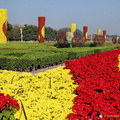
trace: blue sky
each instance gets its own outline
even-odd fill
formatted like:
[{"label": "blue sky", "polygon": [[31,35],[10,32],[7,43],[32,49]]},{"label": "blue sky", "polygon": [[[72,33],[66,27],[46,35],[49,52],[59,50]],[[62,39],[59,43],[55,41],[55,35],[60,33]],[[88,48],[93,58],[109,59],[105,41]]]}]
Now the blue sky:
[{"label": "blue sky", "polygon": [[92,34],[96,33],[97,29],[107,30],[107,34],[116,34],[120,35],[120,14],[119,16],[120,8],[120,0],[0,0],[0,9],[8,9],[8,22],[12,24],[20,24],[37,25],[38,21],[38,16],[45,16],[46,18],[46,25],[47,27],[51,27],[55,29],[57,29],[65,27],[69,27],[71,23],[76,23],[78,29],[83,30],[83,26],[88,26],[88,34]]}]

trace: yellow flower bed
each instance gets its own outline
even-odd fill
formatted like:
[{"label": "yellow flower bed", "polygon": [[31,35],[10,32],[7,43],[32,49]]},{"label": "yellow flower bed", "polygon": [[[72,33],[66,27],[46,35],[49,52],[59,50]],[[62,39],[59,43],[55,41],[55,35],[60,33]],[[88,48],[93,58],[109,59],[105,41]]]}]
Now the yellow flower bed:
[{"label": "yellow flower bed", "polygon": [[73,100],[75,96],[76,95],[72,93],[73,91],[77,86],[78,85],[74,85],[72,80],[71,79],[72,75],[68,74],[69,72],[69,70],[65,69],[62,68],[65,66],[61,66],[56,68],[42,72],[39,73],[34,75],[30,73],[25,72],[23,73],[13,72],[15,71],[0,70],[0,92],[3,93],[8,94],[12,96],[16,99],[19,100],[20,106],[22,101],[24,107],[21,106],[21,108],[18,113],[14,116],[17,116],[15,117],[21,120],[25,120],[25,116],[23,108],[25,109],[25,112],[28,120],[65,120],[65,117],[72,111],[71,108],[73,105],[72,99]]}]

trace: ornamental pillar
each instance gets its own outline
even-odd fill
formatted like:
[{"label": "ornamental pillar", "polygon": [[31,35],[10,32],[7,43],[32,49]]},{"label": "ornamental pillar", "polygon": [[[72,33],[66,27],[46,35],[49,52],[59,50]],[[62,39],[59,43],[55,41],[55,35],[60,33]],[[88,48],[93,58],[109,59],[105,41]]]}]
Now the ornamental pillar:
[{"label": "ornamental pillar", "polygon": [[45,31],[45,17],[38,17],[38,29],[39,39],[39,43],[44,43]]},{"label": "ornamental pillar", "polygon": [[88,26],[83,26],[83,32],[84,42],[88,41],[87,40],[88,32]]},{"label": "ornamental pillar", "polygon": [[106,30],[103,30],[103,36],[105,42],[106,40]]},{"label": "ornamental pillar", "polygon": [[8,14],[8,10],[6,9],[0,9],[0,43],[7,43],[7,24]]},{"label": "ornamental pillar", "polygon": [[101,29],[97,29],[97,35],[101,35]]},{"label": "ornamental pillar", "polygon": [[76,34],[76,24],[70,24],[70,30],[73,34],[74,37]]}]

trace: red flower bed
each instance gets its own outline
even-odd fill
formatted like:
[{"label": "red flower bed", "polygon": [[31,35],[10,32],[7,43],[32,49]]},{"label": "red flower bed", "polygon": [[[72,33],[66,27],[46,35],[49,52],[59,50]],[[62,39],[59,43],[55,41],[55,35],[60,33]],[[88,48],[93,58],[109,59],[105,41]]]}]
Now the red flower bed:
[{"label": "red flower bed", "polygon": [[78,95],[74,98],[73,113],[71,113],[66,117],[72,120],[120,120],[120,73],[118,69],[118,55],[120,54],[120,50],[113,50],[115,51],[110,51],[102,53],[92,55],[92,56],[80,58],[73,61],[66,61],[66,65],[65,69],[70,69],[73,75],[72,79],[74,80],[74,83],[80,85],[73,91]]}]

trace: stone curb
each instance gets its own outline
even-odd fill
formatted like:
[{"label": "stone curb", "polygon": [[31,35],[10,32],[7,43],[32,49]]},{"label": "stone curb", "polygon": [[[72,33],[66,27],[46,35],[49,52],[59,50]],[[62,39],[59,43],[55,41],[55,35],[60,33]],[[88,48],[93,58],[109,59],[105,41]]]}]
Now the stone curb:
[{"label": "stone curb", "polygon": [[48,67],[46,68],[40,69],[33,71],[32,71],[29,73],[36,74],[40,72],[43,72],[47,70],[55,68],[61,66],[65,66],[65,63],[64,63],[57,65]]}]

